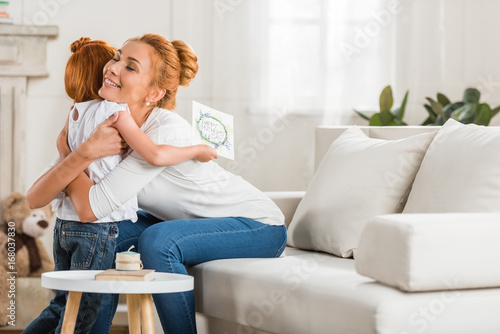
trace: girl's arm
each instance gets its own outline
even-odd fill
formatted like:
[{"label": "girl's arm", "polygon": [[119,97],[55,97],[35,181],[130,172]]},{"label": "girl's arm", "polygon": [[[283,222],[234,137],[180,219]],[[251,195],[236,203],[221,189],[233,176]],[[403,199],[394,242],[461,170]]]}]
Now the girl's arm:
[{"label": "girl's arm", "polygon": [[[111,126],[116,121],[116,117],[110,117],[97,128],[91,138],[78,147],[76,150],[70,153],[68,150],[62,150],[58,143],[58,148],[63,159],[43,175],[31,186],[26,195],[30,208],[37,208],[45,206],[49,203],[74,180],[83,173],[85,175],[84,170],[96,159],[101,157],[123,153],[126,151],[126,146],[116,129]],[[67,136],[67,130],[65,126],[60,136],[66,138]]]},{"label": "girl's arm", "polygon": [[94,184],[87,174],[83,171],[66,187],[66,191],[81,222],[91,222],[97,220],[97,219],[91,207],[89,199],[89,193],[91,188]]},{"label": "girl's arm", "polygon": [[177,164],[188,160],[195,159],[202,162],[207,162],[217,157],[217,153],[214,149],[207,145],[196,145],[185,147],[178,147],[170,145],[157,145],[139,128],[129,113],[125,111],[120,111],[118,119],[113,126],[118,129],[121,135],[128,144],[135,151],[147,162],[154,166],[168,166]]},{"label": "girl's arm", "polygon": [[[85,222],[95,221],[96,219],[91,210],[90,212],[85,209],[90,206],[88,199],[88,192],[93,183],[84,170],[66,187],[67,193],[71,193],[70,199],[75,197],[75,201],[72,200],[72,203],[75,208],[75,210],[79,216],[80,221]],[[71,151],[68,145],[68,128],[69,116],[64,127],[57,139],[57,147],[61,161],[69,155]]]}]

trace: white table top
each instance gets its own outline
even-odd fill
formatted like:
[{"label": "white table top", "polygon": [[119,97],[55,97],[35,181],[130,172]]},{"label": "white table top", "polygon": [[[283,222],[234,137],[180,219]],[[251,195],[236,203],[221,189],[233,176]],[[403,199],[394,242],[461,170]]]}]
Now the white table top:
[{"label": "white table top", "polygon": [[113,281],[95,280],[95,275],[101,272],[100,270],[69,270],[65,271],[57,271],[42,273],[41,286],[47,288],[66,291],[73,291],[99,293],[110,293],[125,294],[168,293],[181,292],[193,290],[194,284],[194,279],[192,276],[177,274],[154,272],[155,280],[151,281]]}]

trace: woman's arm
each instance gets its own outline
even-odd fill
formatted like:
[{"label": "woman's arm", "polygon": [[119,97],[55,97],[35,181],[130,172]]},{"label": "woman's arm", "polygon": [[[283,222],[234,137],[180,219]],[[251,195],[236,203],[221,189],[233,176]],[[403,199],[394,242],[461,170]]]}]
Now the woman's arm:
[{"label": "woman's arm", "polygon": [[[93,221],[107,216],[121,206],[131,198],[136,195],[147,185],[161,173],[167,167],[161,167],[153,166],[146,162],[137,152],[133,151],[116,167],[99,182],[93,186],[86,178],[81,177],[75,182],[83,182],[71,184],[66,190],[70,196],[77,213],[82,221]],[[152,122],[148,128],[146,133],[157,145],[162,144],[172,145],[178,147],[188,146],[191,141],[191,133],[187,123],[179,123],[168,121],[162,121],[158,122]]]},{"label": "woman's arm", "polygon": [[80,172],[84,170],[93,160],[86,152],[92,151],[90,149],[83,148],[73,152],[43,175],[31,186],[26,195],[28,203],[31,209],[42,207],[48,204],[73,180],[78,176]]},{"label": "woman's arm", "polygon": [[[36,208],[45,206],[51,201],[74,180],[79,177],[92,161],[98,158],[125,152],[127,146],[123,141],[116,129],[111,126],[116,121],[116,117],[112,117],[100,125],[89,139],[68,155],[43,175],[31,186],[26,195],[30,208]],[[65,126],[60,136],[67,136],[67,130]],[[61,157],[68,153],[60,152]]]},{"label": "woman's arm", "polygon": [[207,145],[196,145],[185,147],[178,147],[170,145],[157,145],[139,128],[129,113],[125,111],[120,111],[118,120],[112,125],[119,130],[121,135],[132,149],[138,153],[145,161],[154,166],[168,166],[177,164],[188,160],[195,159],[202,162],[207,162],[217,157],[217,152],[211,147]]},{"label": "woman's arm", "polygon": [[79,218],[83,222],[90,222],[105,217],[122,205],[132,197],[136,195],[159,174],[166,167],[161,167],[153,166],[142,160],[140,156],[129,155],[97,184],[93,185],[88,177],[79,177],[68,186],[66,190],[71,199]]}]

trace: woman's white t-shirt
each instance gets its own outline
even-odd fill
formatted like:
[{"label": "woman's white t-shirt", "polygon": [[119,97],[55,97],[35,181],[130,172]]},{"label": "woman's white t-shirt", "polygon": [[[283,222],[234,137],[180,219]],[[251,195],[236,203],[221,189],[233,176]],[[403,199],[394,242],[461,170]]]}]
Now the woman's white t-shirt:
[{"label": "woman's white t-shirt", "polygon": [[[94,215],[98,218],[106,216],[138,193],[139,207],[163,220],[227,217],[244,217],[272,225],[284,225],[284,216],[272,200],[248,182],[224,169],[214,162],[203,163],[191,160],[173,166],[163,167],[150,166],[137,153],[133,152],[90,190],[89,199]],[[183,147],[191,145],[192,130],[188,122],[177,114],[167,110],[156,108],[151,114],[141,128],[156,144],[165,144]]]},{"label": "woman's white t-shirt", "polygon": [[[127,104],[120,104],[104,100],[93,100],[88,102],[76,103],[70,113],[68,127],[68,145],[72,151],[89,138],[96,127],[112,115],[121,110],[128,110]],[[137,217],[136,213],[138,209],[137,196],[134,195],[115,208],[114,210],[93,223],[108,222],[127,220],[137,221]],[[97,183],[122,162],[122,155],[115,155],[94,160],[87,168],[86,172],[94,183]],[[80,221],[69,197],[65,192],[61,192],[57,198],[51,202],[53,211],[57,211],[57,217],[64,220]],[[75,111],[79,112],[76,121],[74,118]]]}]

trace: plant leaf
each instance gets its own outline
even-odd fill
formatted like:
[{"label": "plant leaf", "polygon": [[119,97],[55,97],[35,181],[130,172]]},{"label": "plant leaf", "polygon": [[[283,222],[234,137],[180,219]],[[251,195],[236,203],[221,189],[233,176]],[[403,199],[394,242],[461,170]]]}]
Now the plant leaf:
[{"label": "plant leaf", "polygon": [[398,113],[399,115],[400,107],[395,107],[397,108],[394,108],[392,112],[391,112],[395,119],[397,119]]},{"label": "plant leaf", "polygon": [[383,125],[380,119],[380,113],[376,113],[370,118],[369,123],[370,126],[381,126]]},{"label": "plant leaf", "polygon": [[464,104],[464,103],[460,101],[461,102],[457,102],[446,105],[443,109],[443,112],[446,119],[450,118],[450,116],[453,112],[455,110],[463,106]]},{"label": "plant leaf", "polygon": [[474,121],[475,124],[480,125],[485,125],[485,126],[489,125],[491,119],[493,115],[493,112],[488,104],[484,103],[479,105],[478,106],[477,110],[477,115]]},{"label": "plant leaf", "polygon": [[452,118],[456,120],[465,124],[471,123],[474,119],[477,105],[469,103],[455,110],[450,114],[450,118]]},{"label": "plant leaf", "polygon": [[390,125],[391,121],[392,123],[394,119],[394,116],[390,111],[386,110],[382,110],[380,113],[380,120],[382,124],[382,125],[386,126]]},{"label": "plant leaf", "polygon": [[441,116],[444,121],[445,119],[445,118],[442,105],[431,98],[427,97],[426,99],[428,100],[430,104],[432,109],[436,115]]},{"label": "plant leaf", "polygon": [[451,102],[444,94],[440,93],[438,93],[437,96],[437,101],[444,107],[451,103]]},{"label": "plant leaf", "polygon": [[355,113],[356,113],[362,118],[369,121],[370,119],[371,118],[367,116],[359,111],[358,111],[354,109],[353,109]]},{"label": "plant leaf", "polygon": [[492,119],[499,111],[500,113],[500,106],[497,107],[492,110]]},{"label": "plant leaf", "polygon": [[461,107],[456,109],[450,114],[450,118],[452,118],[456,120],[457,121],[459,121],[459,118],[461,114],[463,111],[463,107]]},{"label": "plant leaf", "polygon": [[466,124],[472,123],[476,117],[476,111],[479,107],[478,104],[474,103],[468,103],[461,107],[463,111],[461,113],[458,120],[463,123]]},{"label": "plant leaf", "polygon": [[430,118],[431,118],[433,122],[434,121],[437,115],[435,113],[432,109],[432,107],[428,104],[424,104],[424,106],[426,109],[428,113]]},{"label": "plant leaf", "polygon": [[423,126],[430,125],[434,125],[435,118],[434,116],[434,120],[430,118],[432,117],[430,115],[424,122],[419,125]]},{"label": "plant leaf", "polygon": [[403,121],[402,120],[404,116],[406,106],[409,93],[409,91],[406,91],[404,98],[400,107],[399,108],[398,112],[395,114],[395,118],[399,120],[399,121]]},{"label": "plant leaf", "polygon": [[475,88],[467,88],[464,93],[463,100],[464,103],[479,103],[480,95],[480,91]]},{"label": "plant leaf", "polygon": [[391,86],[389,85],[384,88],[380,96],[380,100],[379,103],[380,107],[380,111],[390,111],[393,105],[393,95]]}]

